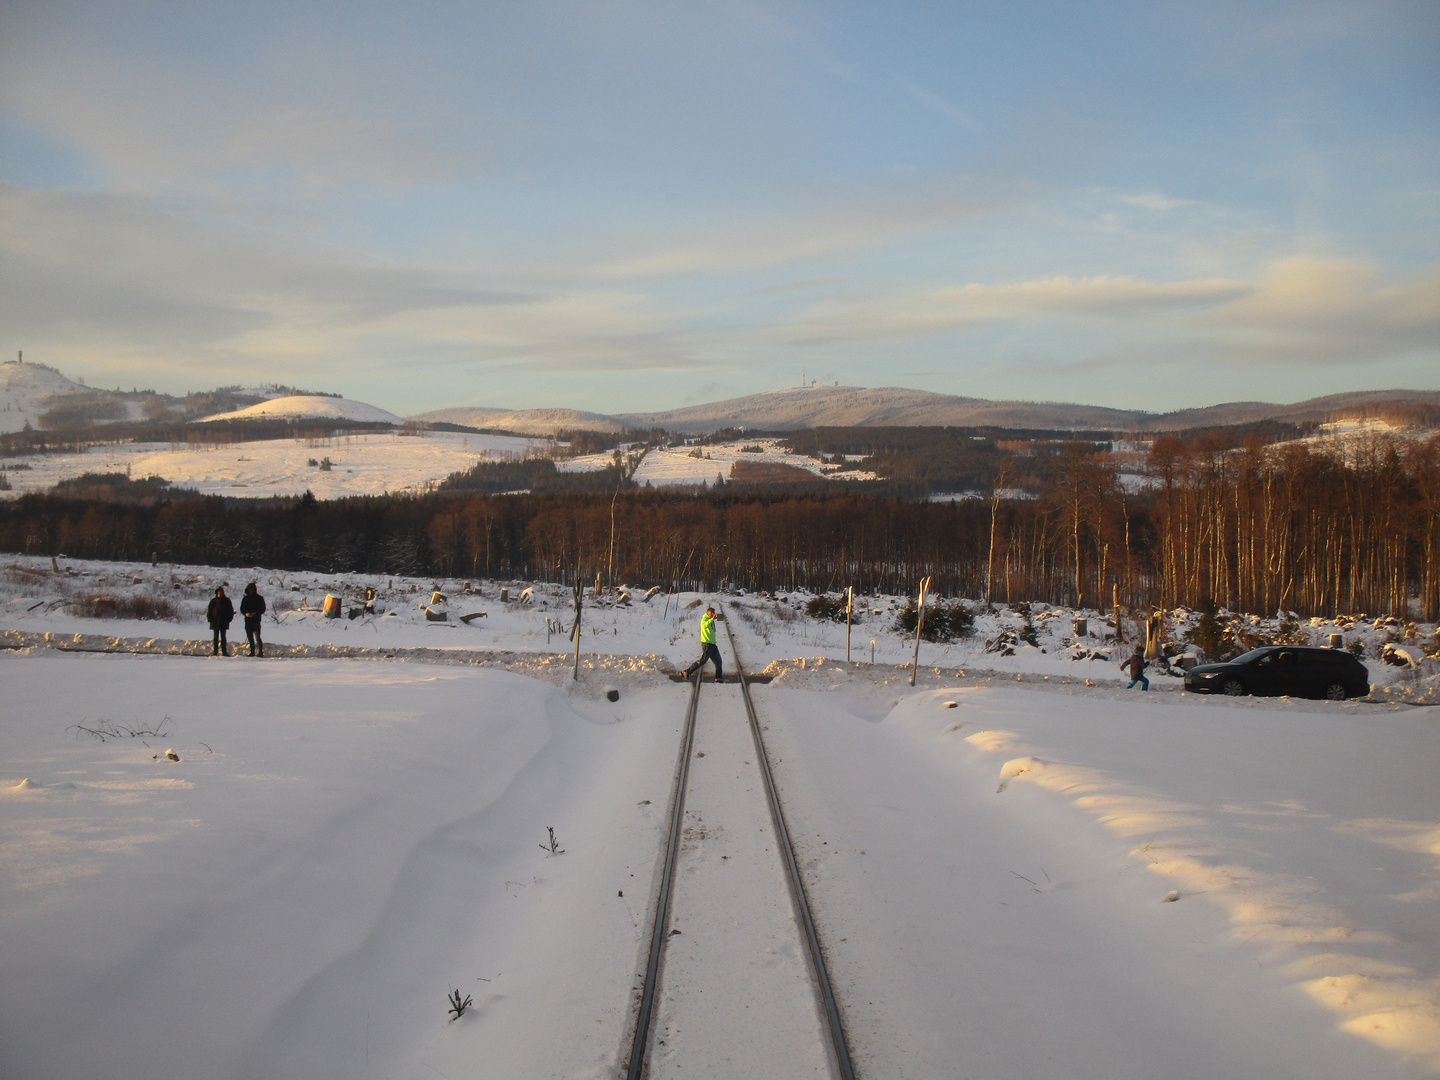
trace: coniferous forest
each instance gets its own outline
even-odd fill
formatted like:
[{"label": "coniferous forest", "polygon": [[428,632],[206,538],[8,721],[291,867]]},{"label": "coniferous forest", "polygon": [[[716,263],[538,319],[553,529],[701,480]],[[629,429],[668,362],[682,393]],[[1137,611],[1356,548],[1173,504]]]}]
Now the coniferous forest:
[{"label": "coniferous forest", "polygon": [[[422,496],[245,500],[190,495],[150,482],[107,477],[0,504],[0,550],[88,558],[458,577],[594,581],[699,588],[794,589],[911,592],[925,575],[939,594],[1007,602],[1029,600],[1088,607],[1200,606],[1208,600],[1234,611],[1331,615],[1344,612],[1406,615],[1408,602],[1417,598],[1423,619],[1440,620],[1440,435],[1421,442],[1380,436],[1335,447],[1296,442],[1235,448],[1224,439],[1161,437],[1148,446],[1145,484],[1127,483],[1114,456],[1080,440],[1059,446],[1039,478],[1020,456],[992,461],[989,494],[943,502],[901,497],[834,480],[794,489],[734,484],[683,492],[636,488],[614,469],[609,488],[484,495],[455,487]],[[1022,474],[1034,481],[1023,495],[1011,486]]]}]

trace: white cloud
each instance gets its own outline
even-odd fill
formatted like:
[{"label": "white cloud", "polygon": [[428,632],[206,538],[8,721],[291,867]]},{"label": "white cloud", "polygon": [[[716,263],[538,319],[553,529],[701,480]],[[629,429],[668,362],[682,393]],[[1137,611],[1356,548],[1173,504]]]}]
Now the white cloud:
[{"label": "white cloud", "polygon": [[1399,282],[1383,284],[1379,268],[1371,262],[1336,258],[1292,257],[1274,262],[1249,294],[1211,312],[1199,321],[1201,327],[1218,331],[1237,349],[1244,349],[1256,357],[1282,361],[1365,362],[1421,351],[1440,354],[1440,268],[1433,267]]},{"label": "white cloud", "polygon": [[210,379],[199,375],[209,365],[245,364],[252,376],[325,383],[357,363],[380,365],[417,357],[453,362],[510,360],[537,370],[607,370],[681,367],[693,362],[696,349],[671,313],[656,309],[643,295],[602,287],[579,286],[565,291],[508,288],[453,269],[346,255],[266,238],[219,233],[130,197],[86,196],[0,187],[0,326],[41,360],[82,365],[97,377],[110,370],[126,380],[187,378],[186,385],[231,381],[220,369]]}]

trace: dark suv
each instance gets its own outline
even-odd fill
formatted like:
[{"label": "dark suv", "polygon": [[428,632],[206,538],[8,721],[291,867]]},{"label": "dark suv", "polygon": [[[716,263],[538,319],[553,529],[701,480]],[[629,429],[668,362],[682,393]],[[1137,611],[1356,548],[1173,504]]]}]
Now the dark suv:
[{"label": "dark suv", "polygon": [[1223,663],[1198,665],[1185,674],[1184,684],[1186,691],[1220,693],[1234,696],[1247,695],[1311,697],[1340,701],[1369,694],[1368,670],[1350,653],[1336,649],[1290,646],[1269,646],[1251,650]]}]

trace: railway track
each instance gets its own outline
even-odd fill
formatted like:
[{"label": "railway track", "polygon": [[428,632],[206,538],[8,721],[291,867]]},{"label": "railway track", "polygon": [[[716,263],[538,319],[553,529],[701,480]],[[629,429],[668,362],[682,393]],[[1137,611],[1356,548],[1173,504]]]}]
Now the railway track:
[{"label": "railway track", "polygon": [[[675,929],[676,875],[682,853],[692,763],[696,757],[696,729],[702,681],[699,672],[692,680],[670,802],[662,868],[652,907],[653,914],[646,963],[625,1076],[629,1080],[638,1080],[651,1075],[651,1060],[656,1047],[656,1017],[660,1007],[668,944],[679,931]],[[854,1080],[856,1074],[834,990],[787,824],[751,693],[751,678],[744,672],[732,629],[725,623],[762,785],[770,824],[774,836],[823,1031],[830,1074],[842,1080]]]}]

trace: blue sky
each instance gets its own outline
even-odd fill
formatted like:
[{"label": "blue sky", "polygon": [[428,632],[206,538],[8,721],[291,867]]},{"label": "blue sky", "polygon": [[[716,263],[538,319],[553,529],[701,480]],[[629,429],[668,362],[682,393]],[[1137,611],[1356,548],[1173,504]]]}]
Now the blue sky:
[{"label": "blue sky", "polygon": [[1159,410],[1238,399],[1292,400],[1351,389],[1440,388],[1440,10],[1434,3],[880,4],[736,3],[70,4],[47,1],[0,10],[0,347],[101,384],[183,390],[275,381],[344,393],[403,413],[460,404],[625,411],[662,408],[793,385],[801,374],[847,385],[899,385],[979,397],[1061,400]]}]

